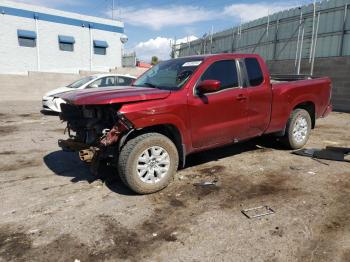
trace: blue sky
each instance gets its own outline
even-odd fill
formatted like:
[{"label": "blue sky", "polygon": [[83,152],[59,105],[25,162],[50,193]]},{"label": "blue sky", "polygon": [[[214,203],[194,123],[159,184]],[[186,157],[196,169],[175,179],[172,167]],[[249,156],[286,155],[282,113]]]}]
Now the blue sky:
[{"label": "blue sky", "polygon": [[[265,16],[270,12],[271,13],[312,2],[312,0],[290,0],[278,1],[256,0],[241,1],[239,0],[175,0],[171,1],[151,0],[147,1],[139,0],[114,0],[115,6],[114,16],[125,23],[125,32],[130,39],[124,48],[126,52],[135,50],[139,58],[148,61],[152,55],[156,55],[163,59],[167,59],[170,52],[170,40],[176,38],[181,41],[186,41],[187,38],[192,39],[203,36],[203,34],[210,32],[212,27],[217,31],[223,30],[239,24],[240,21],[247,22]],[[18,0],[16,1],[32,4],[95,16],[107,18],[111,18],[112,14],[112,0]]]}]

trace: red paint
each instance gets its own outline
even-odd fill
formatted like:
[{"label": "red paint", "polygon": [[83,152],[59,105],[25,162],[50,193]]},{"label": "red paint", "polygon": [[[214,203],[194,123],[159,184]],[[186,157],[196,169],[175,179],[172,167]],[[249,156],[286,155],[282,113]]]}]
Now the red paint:
[{"label": "red paint", "polygon": [[220,89],[221,85],[220,81],[214,80],[206,80],[201,82],[200,82],[197,88],[199,92],[207,93],[211,93],[218,92]]},{"label": "red paint", "polygon": [[[280,83],[271,85],[269,72],[265,63],[259,55],[233,54],[206,55],[202,63],[181,90],[172,92],[149,88],[132,87],[124,89],[114,89],[92,90],[63,94],[62,98],[73,104],[84,105],[122,104],[120,111],[128,118],[137,129],[159,125],[172,125],[178,129],[182,138],[182,142],[186,148],[186,154],[254,137],[283,130],[293,109],[301,103],[309,102],[315,105],[316,118],[326,116],[331,110],[330,102],[331,84],[330,78],[322,78]],[[248,57],[257,58],[263,71],[264,81],[261,85],[256,87],[229,89],[199,97],[194,90],[200,77],[212,62],[221,60],[245,58]]]},{"label": "red paint", "polygon": [[166,98],[170,93],[170,91],[162,90],[151,88],[144,87],[142,88],[129,87],[123,88],[115,88],[95,88],[91,89],[79,90],[71,92],[64,93],[59,96],[60,97],[69,103],[77,105],[96,105],[111,104],[140,101],[157,99]]},{"label": "red paint", "polygon": [[136,64],[137,67],[144,68],[151,68],[152,66],[153,65],[142,62],[138,61]]}]

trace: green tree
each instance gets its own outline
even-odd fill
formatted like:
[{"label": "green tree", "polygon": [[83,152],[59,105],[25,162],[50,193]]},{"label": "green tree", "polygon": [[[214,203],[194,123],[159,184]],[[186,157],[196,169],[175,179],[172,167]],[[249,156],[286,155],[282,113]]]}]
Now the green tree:
[{"label": "green tree", "polygon": [[157,56],[152,56],[151,63],[153,65],[155,65],[159,63],[159,60]]}]

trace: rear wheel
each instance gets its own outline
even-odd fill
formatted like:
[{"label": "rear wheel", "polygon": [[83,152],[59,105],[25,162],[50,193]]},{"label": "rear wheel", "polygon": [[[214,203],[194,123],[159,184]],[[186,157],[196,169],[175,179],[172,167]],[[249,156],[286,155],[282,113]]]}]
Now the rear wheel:
[{"label": "rear wheel", "polygon": [[283,140],[285,145],[292,149],[299,149],[303,147],[307,142],[310,136],[312,123],[310,115],[306,110],[302,109],[297,109],[292,112],[292,113],[288,121],[286,128],[286,132],[285,136]]},{"label": "rear wheel", "polygon": [[140,194],[147,194],[156,192],[166,187],[171,181],[178,167],[179,157],[176,147],[172,141],[167,137],[158,133],[148,133],[139,136],[128,141],[122,149],[120,153],[118,165],[119,174],[123,182],[133,191]]}]

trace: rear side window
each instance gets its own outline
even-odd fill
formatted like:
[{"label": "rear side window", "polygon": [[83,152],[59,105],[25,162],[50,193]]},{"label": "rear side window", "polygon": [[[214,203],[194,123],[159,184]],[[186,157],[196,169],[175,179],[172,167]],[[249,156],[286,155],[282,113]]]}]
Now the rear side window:
[{"label": "rear side window", "polygon": [[113,76],[109,76],[111,77],[104,77],[97,80],[90,84],[88,88],[99,88],[104,87],[115,86],[116,84],[116,78]]},{"label": "rear side window", "polygon": [[262,84],[264,80],[262,71],[259,63],[257,59],[255,58],[246,58],[245,61],[246,68],[250,84],[250,86],[258,86]]},{"label": "rear side window", "polygon": [[234,60],[223,60],[225,61],[220,61],[216,62],[209,66],[209,67],[201,77],[201,81],[208,80],[217,80],[221,82],[221,90],[234,87],[238,87],[239,86],[238,79],[236,64]]},{"label": "rear side window", "polygon": [[133,79],[125,77],[118,77],[118,80],[117,85],[120,86],[127,86],[132,84]]}]

